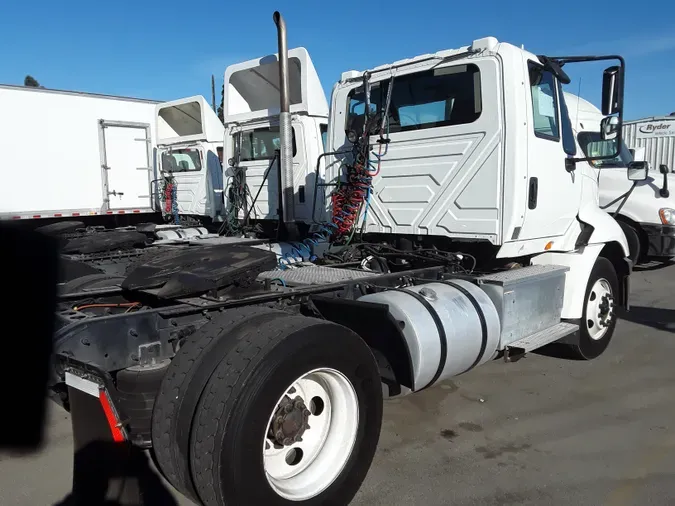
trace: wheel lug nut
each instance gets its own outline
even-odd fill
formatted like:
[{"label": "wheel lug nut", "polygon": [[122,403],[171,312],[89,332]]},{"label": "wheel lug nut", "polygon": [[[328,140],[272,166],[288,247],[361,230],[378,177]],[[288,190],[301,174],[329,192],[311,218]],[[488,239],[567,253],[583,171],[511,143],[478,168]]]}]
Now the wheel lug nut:
[{"label": "wheel lug nut", "polygon": [[294,407],[292,404],[287,404],[284,409],[286,413],[291,413],[293,411]]},{"label": "wheel lug nut", "polygon": [[304,409],[303,414],[305,416],[310,416],[311,414],[311,413],[308,409]]},{"label": "wheel lug nut", "polygon": [[305,424],[305,430],[309,430],[311,428],[309,424]]},{"label": "wheel lug nut", "polygon": [[284,446],[290,446],[293,442],[294,441],[290,438],[285,438],[283,441]]},{"label": "wheel lug nut", "polygon": [[284,435],[283,431],[280,430],[276,432],[275,436],[278,441],[282,441],[284,439]]},{"label": "wheel lug nut", "polygon": [[297,442],[302,442],[302,437],[299,435],[297,435],[294,437],[294,441]]},{"label": "wheel lug nut", "polygon": [[284,418],[281,416],[280,416],[276,418],[276,423],[280,425],[281,424],[284,422]]}]

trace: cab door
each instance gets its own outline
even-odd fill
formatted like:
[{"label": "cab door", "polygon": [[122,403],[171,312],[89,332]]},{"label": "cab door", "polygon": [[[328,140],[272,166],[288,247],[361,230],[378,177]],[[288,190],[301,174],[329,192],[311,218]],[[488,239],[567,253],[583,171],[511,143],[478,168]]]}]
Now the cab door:
[{"label": "cab door", "polygon": [[517,240],[535,239],[562,236],[576,220],[581,198],[581,178],[574,170],[570,171],[566,170],[565,159],[576,155],[576,146],[561,87],[554,75],[537,62],[524,58],[530,81],[530,88],[527,103],[529,121],[527,150],[528,151],[527,203],[523,225]]}]

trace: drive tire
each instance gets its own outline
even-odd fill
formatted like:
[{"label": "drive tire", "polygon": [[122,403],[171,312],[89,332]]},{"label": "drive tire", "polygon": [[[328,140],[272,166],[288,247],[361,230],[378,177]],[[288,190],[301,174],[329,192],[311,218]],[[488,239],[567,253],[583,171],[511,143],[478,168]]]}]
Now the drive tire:
[{"label": "drive tire", "polygon": [[227,310],[220,314],[216,313],[211,321],[207,323],[186,339],[173,359],[161,383],[154,406],[152,418],[152,439],[155,456],[163,476],[181,493],[194,500],[198,498],[189,469],[189,454],[190,432],[197,404],[208,381],[222,359],[243,332],[261,324],[288,315],[284,312],[263,307],[252,306]]},{"label": "drive tire", "polygon": [[[616,272],[612,264],[607,258],[598,257],[590,275],[584,298],[582,316],[576,342],[570,346],[574,354],[577,358],[584,360],[591,360],[600,356],[607,348],[613,336],[617,321],[616,308],[616,299],[619,295],[619,284]],[[594,301],[602,298],[607,290],[611,291],[610,309],[611,315],[604,333],[594,334],[599,329],[598,318],[590,312],[594,306]]]},{"label": "drive tire", "polygon": [[[199,403],[191,440],[191,468],[200,498],[206,506],[264,505],[269,506],[343,506],[349,504],[367,475],[378,444],[382,419],[382,391],[379,370],[371,350],[359,336],[345,327],[318,319],[296,316],[288,316],[253,329],[237,343],[224,358],[213,375]],[[326,436],[317,457],[306,459],[307,469],[315,464],[313,471],[329,475],[321,487],[301,499],[284,497],[272,485],[265,468],[269,423],[278,416],[281,397],[294,391],[289,385],[298,385],[316,371],[332,371],[354,391],[353,404],[331,403],[329,420],[322,434],[341,434],[344,430],[354,438],[342,446]],[[318,431],[320,415],[308,417]],[[351,423],[338,423],[343,414]],[[312,439],[311,428],[302,437]],[[336,455],[336,459],[326,461],[326,455]],[[357,408],[340,410],[338,406],[351,406]],[[325,448],[338,453],[321,454]],[[319,468],[321,458],[329,464]],[[341,453],[334,448],[346,448]]]}]

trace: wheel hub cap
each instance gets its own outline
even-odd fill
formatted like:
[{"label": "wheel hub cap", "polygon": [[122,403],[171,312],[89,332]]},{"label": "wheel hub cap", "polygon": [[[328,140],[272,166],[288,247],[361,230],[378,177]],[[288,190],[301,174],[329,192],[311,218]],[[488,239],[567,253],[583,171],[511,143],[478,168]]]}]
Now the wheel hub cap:
[{"label": "wheel hub cap", "polygon": [[263,443],[263,462],[265,475],[269,484],[278,495],[290,501],[304,501],[317,496],[329,487],[342,472],[353,450],[356,440],[359,422],[359,407],[357,394],[350,380],[336,369],[323,368],[308,372],[291,384],[277,403],[270,416]]},{"label": "wheel hub cap", "polygon": [[279,408],[275,414],[271,432],[275,448],[279,448],[285,446],[291,446],[293,443],[302,441],[302,436],[306,430],[311,429],[308,422],[311,413],[300,396],[297,396],[292,400],[286,395],[279,404]]},{"label": "wheel hub cap", "polygon": [[606,334],[614,318],[614,300],[611,286],[607,280],[603,279],[598,279],[591,288],[586,304],[586,323],[588,332],[592,340],[599,340]]}]

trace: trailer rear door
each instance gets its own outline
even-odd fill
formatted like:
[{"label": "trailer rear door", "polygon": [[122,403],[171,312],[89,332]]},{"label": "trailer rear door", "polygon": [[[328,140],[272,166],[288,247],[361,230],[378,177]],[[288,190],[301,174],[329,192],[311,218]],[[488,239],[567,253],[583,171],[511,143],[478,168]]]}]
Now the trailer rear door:
[{"label": "trailer rear door", "polygon": [[150,126],[145,124],[113,122],[101,121],[102,164],[104,187],[104,199],[109,210],[148,210],[152,208],[151,190],[152,170],[150,146]]}]

